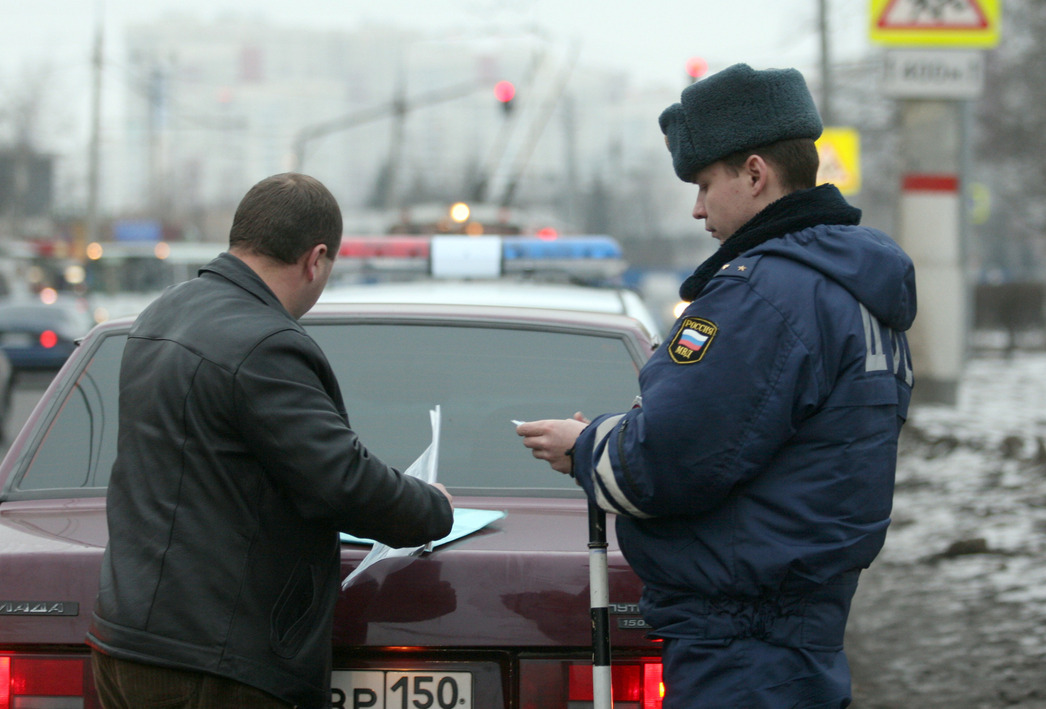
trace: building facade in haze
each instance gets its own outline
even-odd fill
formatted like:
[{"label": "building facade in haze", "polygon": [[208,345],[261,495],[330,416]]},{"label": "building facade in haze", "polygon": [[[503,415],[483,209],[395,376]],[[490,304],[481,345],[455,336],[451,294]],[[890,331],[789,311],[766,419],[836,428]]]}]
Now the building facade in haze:
[{"label": "building facade in haze", "polygon": [[[678,217],[678,203],[664,210],[644,193],[679,194],[657,124],[657,113],[677,97],[679,87],[656,90],[629,86],[625,78],[576,64],[572,48],[527,31],[433,39],[421,33],[383,26],[363,27],[353,32],[279,27],[255,20],[231,19],[206,23],[176,15],[159,22],[126,29],[127,101],[119,145],[118,208],[165,218],[230,209],[249,186],[266,175],[294,168],[314,175],[332,188],[346,214],[460,199],[548,209],[579,228],[600,211],[599,190],[610,185],[619,191],[633,181],[644,192],[629,203],[602,207],[614,222]],[[507,107],[494,97],[493,86],[504,79],[516,86],[516,96]]]}]

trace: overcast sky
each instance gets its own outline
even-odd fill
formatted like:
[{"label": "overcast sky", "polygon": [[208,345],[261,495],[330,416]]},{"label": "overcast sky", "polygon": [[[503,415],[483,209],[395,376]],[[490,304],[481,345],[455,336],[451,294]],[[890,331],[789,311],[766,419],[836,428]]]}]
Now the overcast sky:
[{"label": "overcast sky", "polygon": [[[704,56],[715,70],[741,60],[760,68],[788,65],[813,68],[817,65],[819,44],[817,38],[818,0],[519,0],[206,0],[0,0],[0,58],[3,76],[25,64],[45,61],[61,65],[85,63],[96,23],[103,18],[110,52],[118,52],[126,25],[155,20],[175,8],[205,19],[227,14],[263,18],[274,24],[351,29],[370,21],[432,30],[433,34],[495,26],[505,29],[538,27],[555,40],[581,43],[581,63],[620,67],[643,81],[676,81],[688,56]],[[833,53],[853,55],[864,44],[868,0],[828,0],[829,15],[833,32]]]}]

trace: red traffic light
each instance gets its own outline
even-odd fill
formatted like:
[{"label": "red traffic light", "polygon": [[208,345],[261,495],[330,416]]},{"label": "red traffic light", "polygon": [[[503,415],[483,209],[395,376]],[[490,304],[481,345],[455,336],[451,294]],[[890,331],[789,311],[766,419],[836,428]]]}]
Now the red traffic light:
[{"label": "red traffic light", "polygon": [[502,103],[508,103],[515,97],[515,87],[511,82],[503,80],[497,83],[494,87],[494,95],[497,100]]},{"label": "red traffic light", "polygon": [[700,57],[692,57],[686,61],[686,72],[691,78],[696,79],[701,78],[708,70],[708,64],[706,60]]}]

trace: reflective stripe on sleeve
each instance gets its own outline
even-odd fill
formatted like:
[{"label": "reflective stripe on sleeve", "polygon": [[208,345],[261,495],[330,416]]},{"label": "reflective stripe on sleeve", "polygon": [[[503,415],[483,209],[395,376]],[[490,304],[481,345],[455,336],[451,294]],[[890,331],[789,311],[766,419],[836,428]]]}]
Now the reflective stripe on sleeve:
[{"label": "reflective stripe on sleeve", "polygon": [[[610,456],[610,442],[606,441],[603,451],[595,466],[595,483],[596,501],[600,508],[610,512],[619,514],[623,512],[630,516],[638,518],[648,518],[652,516],[641,511],[627,498],[620,488],[616,480]],[[605,419],[599,424],[596,430],[596,441],[604,441],[612,431],[624,418],[625,413]]]}]

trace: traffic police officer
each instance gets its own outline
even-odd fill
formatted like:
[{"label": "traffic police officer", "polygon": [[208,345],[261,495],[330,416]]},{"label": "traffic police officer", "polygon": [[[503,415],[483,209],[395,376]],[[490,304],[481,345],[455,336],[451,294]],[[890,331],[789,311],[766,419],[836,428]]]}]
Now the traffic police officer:
[{"label": "traffic police officer", "polygon": [[659,119],[678,177],[699,187],[693,214],[722,245],[680,287],[689,305],[640,374],[642,406],[622,413],[522,423],[516,430],[534,456],[575,477],[588,496],[617,517],[617,533],[624,555],[644,582],[641,613],[664,643],[665,709],[844,707],[851,702],[849,670],[843,648],[844,629],[859,575],[883,546],[891,509],[899,432],[908,410],[913,374],[906,336],[917,312],[913,262],[887,234],[859,225],[861,214],[830,184],[815,186],[818,161],[814,143],[823,126],[802,75],[794,69],[758,71],[739,63],[688,87]]}]

